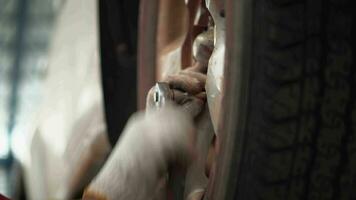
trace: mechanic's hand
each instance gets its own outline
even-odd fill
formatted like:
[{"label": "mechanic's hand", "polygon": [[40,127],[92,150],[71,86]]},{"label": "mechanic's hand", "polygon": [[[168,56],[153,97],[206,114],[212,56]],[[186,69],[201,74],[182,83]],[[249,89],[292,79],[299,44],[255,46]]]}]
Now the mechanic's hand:
[{"label": "mechanic's hand", "polygon": [[[172,93],[173,101],[177,104],[182,106],[182,108],[194,118],[201,112],[204,106],[206,100],[205,85],[206,79],[205,68],[197,65],[186,69],[179,72],[178,74],[168,76],[162,81],[168,83]],[[154,105],[152,104],[154,97],[154,87],[149,92],[147,98],[147,105]]]},{"label": "mechanic's hand", "polygon": [[163,185],[162,180],[166,180],[166,173],[171,165],[173,163],[183,167],[188,166],[195,157],[194,141],[191,137],[195,135],[193,122],[188,118],[186,113],[176,106],[169,104],[163,108],[152,112],[140,113],[133,115],[128,122],[118,142],[115,146],[111,154],[100,172],[90,184],[83,195],[83,199],[88,200],[97,200],[101,199],[116,200],[151,200],[160,195]]}]

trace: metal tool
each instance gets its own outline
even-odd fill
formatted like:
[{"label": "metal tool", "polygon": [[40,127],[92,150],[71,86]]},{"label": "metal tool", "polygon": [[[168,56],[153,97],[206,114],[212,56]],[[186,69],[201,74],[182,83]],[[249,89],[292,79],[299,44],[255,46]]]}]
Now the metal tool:
[{"label": "metal tool", "polygon": [[157,82],[154,89],[154,95],[153,97],[154,105],[156,108],[160,108],[164,106],[168,100],[173,100],[173,93],[168,84],[169,83],[161,82]]}]

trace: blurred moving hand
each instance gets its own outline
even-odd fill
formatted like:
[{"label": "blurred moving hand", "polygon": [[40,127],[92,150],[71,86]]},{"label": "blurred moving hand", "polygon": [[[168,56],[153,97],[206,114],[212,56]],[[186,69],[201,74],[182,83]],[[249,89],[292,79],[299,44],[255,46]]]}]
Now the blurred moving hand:
[{"label": "blurred moving hand", "polygon": [[[166,198],[162,193],[162,180],[164,182],[169,166],[174,164],[184,168],[194,159],[195,155],[194,140],[195,142],[195,127],[193,123],[193,119],[200,114],[204,107],[206,96],[204,87],[205,85],[206,75],[198,71],[202,68],[193,67],[182,71],[179,74],[167,77],[166,81],[172,90],[173,96],[173,103],[169,103],[161,109],[150,112],[135,114],[128,122],[119,142],[117,144],[101,171],[88,187],[83,195],[83,199],[88,200],[106,199],[110,200],[133,199],[137,200],[162,199]],[[153,90],[151,89],[147,98],[147,105],[152,104],[153,98]]]}]

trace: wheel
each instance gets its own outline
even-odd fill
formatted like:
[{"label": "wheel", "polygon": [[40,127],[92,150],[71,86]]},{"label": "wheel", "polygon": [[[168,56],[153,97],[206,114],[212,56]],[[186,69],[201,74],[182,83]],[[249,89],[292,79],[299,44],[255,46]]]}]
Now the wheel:
[{"label": "wheel", "polygon": [[105,106],[105,115],[108,138],[112,146],[115,145],[128,119],[137,109],[136,102],[136,87],[137,61],[136,63],[137,49],[137,28],[139,0],[123,0],[119,1],[113,0],[107,0],[105,1],[98,1],[99,12],[100,44],[101,68],[102,87]]},{"label": "wheel", "polygon": [[352,37],[355,33],[354,15],[352,1],[322,0],[227,0],[226,4],[227,30],[225,84],[221,128],[223,135],[221,140],[219,160],[211,195],[213,199],[355,199],[356,174],[355,105],[355,68],[353,59],[355,50],[355,41]]}]

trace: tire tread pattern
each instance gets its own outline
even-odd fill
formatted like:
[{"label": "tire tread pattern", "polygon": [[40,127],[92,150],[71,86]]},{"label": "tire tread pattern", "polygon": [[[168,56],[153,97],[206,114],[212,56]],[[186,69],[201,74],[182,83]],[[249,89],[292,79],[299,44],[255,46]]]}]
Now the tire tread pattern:
[{"label": "tire tread pattern", "polygon": [[247,136],[238,187],[237,199],[356,199],[356,195],[354,191],[356,184],[356,139],[355,68],[352,58],[354,53],[352,41],[353,21],[352,1],[348,0],[256,0],[254,11],[254,35],[253,62],[250,83],[250,97]]}]

